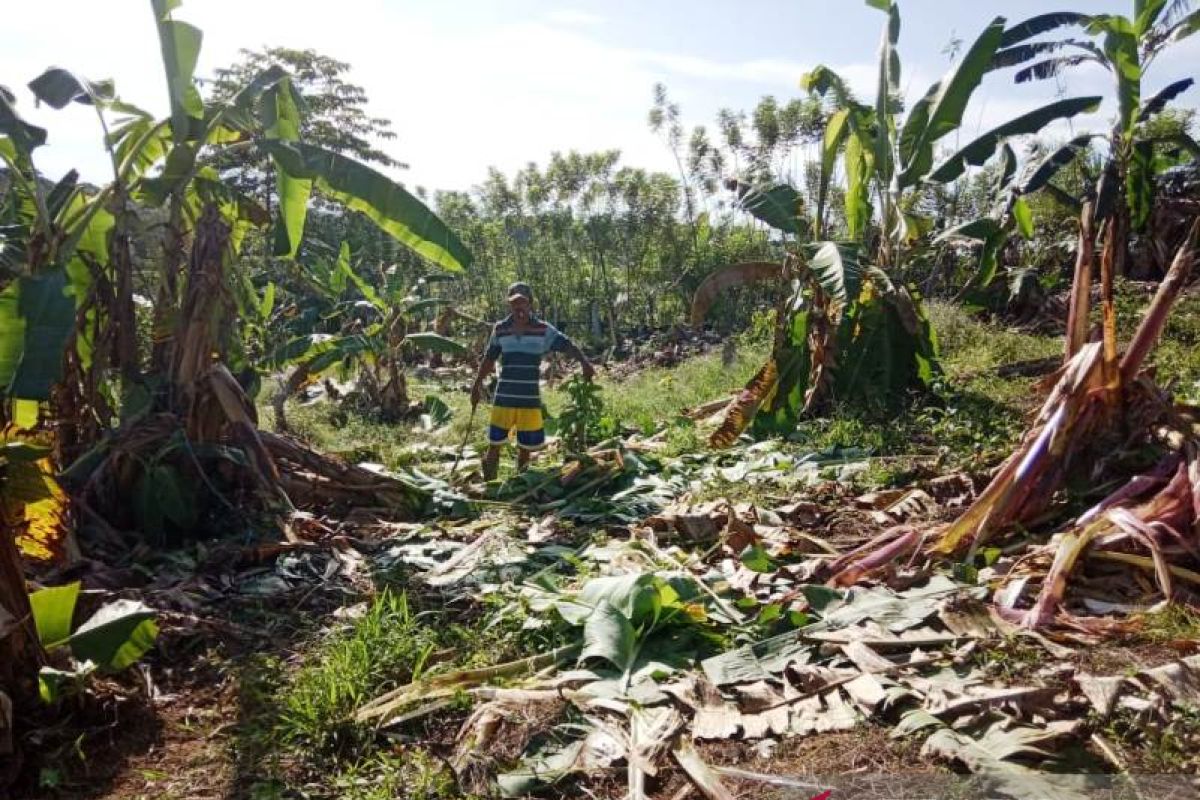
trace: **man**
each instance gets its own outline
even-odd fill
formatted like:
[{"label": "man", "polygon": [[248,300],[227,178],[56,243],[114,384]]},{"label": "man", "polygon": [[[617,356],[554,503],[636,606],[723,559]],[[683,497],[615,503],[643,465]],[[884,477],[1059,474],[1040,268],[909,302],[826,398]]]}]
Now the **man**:
[{"label": "man", "polygon": [[496,324],[471,391],[473,408],[483,398],[483,382],[492,373],[499,358],[501,369],[490,418],[489,447],[483,461],[484,480],[494,480],[498,472],[500,450],[515,430],[518,446],[518,470],[525,470],[533,452],[542,448],[545,441],[539,388],[540,366],[545,352],[564,352],[579,361],[585,379],[592,380],[595,369],[575,344],[557,329],[532,314],[532,290],[527,284],[519,282],[511,285],[507,292],[511,314]]}]

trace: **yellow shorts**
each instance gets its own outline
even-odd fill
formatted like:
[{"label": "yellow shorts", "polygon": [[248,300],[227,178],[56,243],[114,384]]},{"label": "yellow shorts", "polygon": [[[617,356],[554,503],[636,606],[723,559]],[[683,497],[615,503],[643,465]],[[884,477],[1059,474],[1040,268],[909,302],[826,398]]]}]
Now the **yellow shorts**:
[{"label": "yellow shorts", "polygon": [[493,406],[490,419],[489,436],[489,443],[494,445],[503,444],[508,441],[511,433],[515,430],[518,446],[527,450],[541,449],[545,444],[542,412],[540,408],[518,408],[499,406]]}]

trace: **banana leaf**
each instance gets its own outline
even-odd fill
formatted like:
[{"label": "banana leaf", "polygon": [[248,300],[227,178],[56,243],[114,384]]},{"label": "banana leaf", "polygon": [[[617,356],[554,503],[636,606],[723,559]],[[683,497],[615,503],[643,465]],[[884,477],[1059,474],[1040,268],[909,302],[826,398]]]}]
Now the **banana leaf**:
[{"label": "banana leaf", "polygon": [[694,294],[691,311],[691,324],[696,327],[701,326],[713,303],[730,288],[763,282],[781,281],[783,273],[782,266],[775,262],[746,262],[717,268],[706,277]]},{"label": "banana leaf", "polygon": [[334,152],[302,142],[267,140],[261,146],[274,160],[278,168],[293,179],[312,180],[324,194],[354,210],[362,212],[384,231],[420,255],[449,270],[459,271],[471,264],[471,254],[455,233],[422,202],[402,186],[370,167]]},{"label": "banana leaf", "polygon": [[61,375],[63,352],[73,329],[75,318],[75,303],[65,293],[68,283],[67,273],[60,268],[40,275],[22,277],[9,284],[0,295],[0,388],[10,397],[43,401],[50,399],[50,391]]}]

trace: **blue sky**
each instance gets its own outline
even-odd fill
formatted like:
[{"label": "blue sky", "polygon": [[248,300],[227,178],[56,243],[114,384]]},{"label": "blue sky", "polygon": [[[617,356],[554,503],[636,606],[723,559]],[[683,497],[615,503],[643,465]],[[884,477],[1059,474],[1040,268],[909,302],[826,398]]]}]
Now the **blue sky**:
[{"label": "blue sky", "polygon": [[[534,0],[336,0],[186,0],[176,15],[199,26],[206,34],[200,74],[231,61],[239,48],[278,45],[313,48],[353,64],[352,78],[367,88],[374,113],[391,118],[400,137],[386,148],[412,167],[395,175],[410,185],[462,189],[483,181],[488,165],[510,172],[533,160],[543,164],[553,150],[621,148],[624,163],[669,171],[674,165],[661,141],[645,126],[654,82],[664,82],[689,123],[712,124],[718,108],[750,109],[764,93],[784,99],[797,96],[799,75],[820,62],[838,69],[866,96],[873,94],[874,62],[883,16],[860,0],[606,0],[580,0],[566,5]],[[122,96],[153,111],[165,110],[165,91],[148,0],[42,0],[7,18],[0,55],[0,82],[17,90],[48,65],[62,65],[94,78],[113,77]],[[901,0],[904,85],[914,97],[950,65],[943,49],[955,35],[969,43],[995,15],[1013,22],[1060,6],[1034,0]],[[41,168],[55,176],[75,165],[91,180],[103,180],[106,172],[93,117],[83,108],[60,112],[34,108],[29,94],[20,93],[22,111],[50,130],[51,144],[38,153]],[[1112,94],[1105,72],[1080,71],[1059,83],[1013,86],[1006,72],[990,76],[967,115],[966,135],[1053,98],[1054,94]],[[1199,71],[1199,35],[1156,63],[1147,83],[1152,88]],[[1080,11],[1129,13],[1133,0],[1071,0],[1062,6]],[[1195,107],[1200,88],[1184,96]],[[1076,121],[1078,126],[1099,126],[1096,119]]]}]

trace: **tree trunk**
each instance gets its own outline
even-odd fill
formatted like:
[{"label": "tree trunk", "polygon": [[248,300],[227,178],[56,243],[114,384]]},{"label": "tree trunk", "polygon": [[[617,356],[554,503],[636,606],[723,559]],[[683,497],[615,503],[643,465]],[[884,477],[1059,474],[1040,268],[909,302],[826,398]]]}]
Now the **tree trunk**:
[{"label": "tree trunk", "polygon": [[41,650],[34,626],[23,574],[11,527],[5,522],[0,535],[0,760],[12,755],[14,750],[11,722],[12,703],[19,706],[34,702],[36,698],[36,675],[41,659]]},{"label": "tree trunk", "polygon": [[1092,216],[1093,212],[1091,203],[1085,201],[1081,215],[1079,240],[1070,301],[1064,364],[1070,361],[1086,342],[1088,331],[1090,301],[1095,239]]}]

